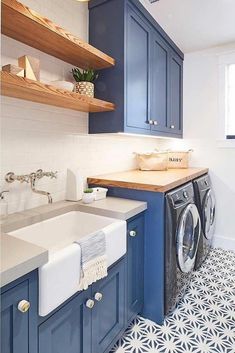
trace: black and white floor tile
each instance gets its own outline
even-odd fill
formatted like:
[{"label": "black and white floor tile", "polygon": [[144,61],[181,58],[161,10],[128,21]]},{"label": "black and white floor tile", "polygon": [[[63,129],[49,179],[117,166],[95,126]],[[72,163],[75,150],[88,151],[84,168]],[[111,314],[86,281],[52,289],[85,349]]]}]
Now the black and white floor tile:
[{"label": "black and white floor tile", "polygon": [[226,251],[219,249],[213,249],[201,268],[194,273],[192,281],[185,296],[179,303],[174,312],[165,319],[164,324],[160,326],[152,322],[141,317],[137,317],[127,330],[122,338],[115,346],[111,353],[222,353],[235,353],[235,253],[230,251]]}]

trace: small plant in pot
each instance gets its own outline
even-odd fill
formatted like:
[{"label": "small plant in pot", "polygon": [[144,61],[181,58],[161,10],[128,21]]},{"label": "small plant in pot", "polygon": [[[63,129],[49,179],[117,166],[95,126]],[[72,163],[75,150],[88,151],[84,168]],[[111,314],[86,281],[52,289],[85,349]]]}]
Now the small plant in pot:
[{"label": "small plant in pot", "polygon": [[92,69],[85,70],[81,70],[78,68],[74,68],[73,67],[72,72],[73,77],[76,82],[74,89],[75,92],[84,95],[86,95],[93,98],[94,96],[94,83],[95,81],[98,77],[98,73],[97,73]]},{"label": "small plant in pot", "polygon": [[95,199],[95,195],[92,188],[87,188],[86,190],[85,188],[82,199],[83,203],[87,204],[92,203]]}]

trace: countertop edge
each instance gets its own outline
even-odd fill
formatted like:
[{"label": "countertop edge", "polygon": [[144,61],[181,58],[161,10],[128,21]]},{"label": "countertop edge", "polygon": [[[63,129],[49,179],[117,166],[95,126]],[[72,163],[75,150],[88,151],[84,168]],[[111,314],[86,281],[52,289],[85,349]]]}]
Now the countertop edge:
[{"label": "countertop edge", "polygon": [[181,185],[191,181],[195,179],[208,173],[209,172],[209,168],[202,168],[201,170],[196,172],[189,176],[183,178],[185,179],[183,183],[182,184],[181,180],[180,180],[174,183],[168,184],[168,186],[164,188],[163,187],[161,192],[164,192],[172,190],[174,188],[181,186]]},{"label": "countertop edge", "polygon": [[145,202],[141,202],[142,204],[138,206],[127,212],[122,212],[110,210],[106,210],[93,207],[89,207],[89,205],[82,205],[80,204],[77,206],[80,211],[102,216],[107,217],[123,220],[125,220],[125,221],[137,215],[142,212],[144,212],[147,208],[147,203]]},{"label": "countertop edge", "polygon": [[[89,177],[87,178],[88,184],[93,185],[100,185],[106,187],[118,187],[130,189],[140,190],[144,191],[157,192],[163,193],[171,190],[188,182],[209,172],[209,168],[201,168],[200,170],[196,170],[190,175],[182,177],[182,178],[170,183],[165,186],[154,184],[139,183],[131,181],[127,181],[110,179],[100,176]],[[115,175],[115,173],[112,174]]]},{"label": "countertop edge", "polygon": [[35,270],[48,262],[48,251],[46,250],[40,254],[34,256],[30,259],[28,259],[25,261],[12,267],[2,271],[0,275],[0,288],[2,288],[23,276]]}]

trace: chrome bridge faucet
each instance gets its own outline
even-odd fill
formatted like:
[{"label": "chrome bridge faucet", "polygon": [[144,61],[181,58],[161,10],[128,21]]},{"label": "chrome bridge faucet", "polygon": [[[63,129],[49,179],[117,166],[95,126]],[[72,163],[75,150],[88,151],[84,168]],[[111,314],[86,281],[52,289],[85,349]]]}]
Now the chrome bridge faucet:
[{"label": "chrome bridge faucet", "polygon": [[5,177],[6,182],[9,183],[13,183],[14,181],[18,181],[21,183],[30,183],[32,191],[35,193],[47,196],[48,200],[48,203],[52,203],[52,197],[50,193],[45,191],[39,190],[36,189],[36,181],[43,178],[44,177],[48,177],[52,179],[57,177],[57,172],[45,172],[41,169],[40,169],[35,172],[29,173],[31,174],[20,175],[16,175],[12,172],[7,173]]}]

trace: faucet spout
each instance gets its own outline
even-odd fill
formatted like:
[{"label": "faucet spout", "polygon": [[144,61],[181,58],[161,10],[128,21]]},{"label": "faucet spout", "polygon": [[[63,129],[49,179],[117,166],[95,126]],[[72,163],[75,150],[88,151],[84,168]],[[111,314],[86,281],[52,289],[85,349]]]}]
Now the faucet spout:
[{"label": "faucet spout", "polygon": [[48,200],[48,202],[50,205],[53,201],[51,194],[48,192],[40,190],[37,190],[35,186],[36,178],[32,177],[31,178],[31,188],[33,192],[39,194],[47,196]]}]

